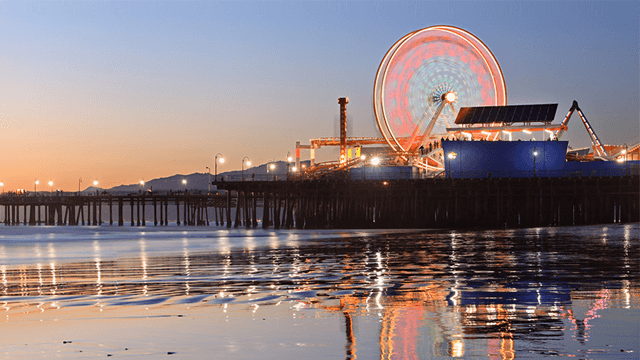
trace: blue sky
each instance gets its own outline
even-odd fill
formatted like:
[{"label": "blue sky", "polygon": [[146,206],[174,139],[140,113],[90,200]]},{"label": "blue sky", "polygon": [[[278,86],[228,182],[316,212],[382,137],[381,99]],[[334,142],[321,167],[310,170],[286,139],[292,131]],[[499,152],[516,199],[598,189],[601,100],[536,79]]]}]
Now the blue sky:
[{"label": "blue sky", "polygon": [[[3,156],[0,178],[6,183],[33,182],[33,178],[54,179],[62,188],[77,189],[77,178],[100,179],[105,187],[180,173],[204,172],[206,166],[213,167],[213,156],[220,151],[228,160],[218,171],[239,170],[243,156],[249,156],[255,164],[282,159],[295,149],[295,141],[338,135],[338,97],[349,96],[349,133],[353,136],[379,136],[373,117],[372,98],[374,77],[382,57],[395,41],[411,31],[440,24],[458,26],[478,36],[494,53],[504,72],[509,104],[559,103],[555,122],[559,122],[576,99],[602,141],[608,145],[639,142],[639,61],[640,5],[631,1],[490,2],[434,1],[408,2],[277,2],[46,2],[0,2],[0,151],[11,156]],[[565,138],[574,147],[589,146],[588,135],[577,117],[572,119]],[[335,151],[320,149],[319,159],[335,157]]]}]

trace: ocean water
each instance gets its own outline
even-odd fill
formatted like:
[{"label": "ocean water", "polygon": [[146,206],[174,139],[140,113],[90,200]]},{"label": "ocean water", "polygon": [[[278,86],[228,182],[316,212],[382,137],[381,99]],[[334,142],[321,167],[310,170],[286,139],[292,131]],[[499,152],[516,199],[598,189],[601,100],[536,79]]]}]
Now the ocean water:
[{"label": "ocean water", "polygon": [[492,231],[349,231],[245,230],[186,227],[0,227],[0,358],[92,358],[105,356],[234,359],[374,359],[488,358],[499,359],[556,357],[638,359],[640,355],[640,224],[603,226],[566,227]]}]

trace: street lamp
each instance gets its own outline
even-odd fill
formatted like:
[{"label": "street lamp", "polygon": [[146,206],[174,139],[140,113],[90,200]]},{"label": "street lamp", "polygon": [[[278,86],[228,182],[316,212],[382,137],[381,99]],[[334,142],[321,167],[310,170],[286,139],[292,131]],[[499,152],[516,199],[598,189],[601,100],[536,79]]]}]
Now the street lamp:
[{"label": "street lamp", "polygon": [[533,167],[534,177],[536,177],[536,158],[538,154],[538,153],[535,147],[534,146],[533,157]]},{"label": "street lamp", "polygon": [[146,181],[142,180],[139,182],[142,188],[142,192],[144,192],[145,188],[145,182]]},{"label": "street lamp", "polygon": [[624,144],[625,148],[624,152],[625,170],[625,176],[628,176],[629,174],[629,170],[628,172],[629,166],[627,157],[628,155],[628,146],[625,142]]},{"label": "street lamp", "polygon": [[[381,160],[379,157],[373,157],[370,162],[372,165],[377,166],[380,164]],[[375,172],[374,173],[375,175]]]},{"label": "street lamp", "polygon": [[[274,160],[270,160],[267,164],[266,173],[267,171],[267,181],[269,181],[269,177],[270,169],[272,173],[275,168]],[[275,175],[274,178],[275,180]]]},{"label": "street lamp", "polygon": [[449,173],[449,177],[452,177],[451,172],[452,174],[451,165],[451,160],[456,158],[457,156],[458,155],[454,152],[449,152],[447,158],[448,156],[448,163]]},{"label": "street lamp", "polygon": [[183,188],[183,190],[186,194],[186,190],[187,180],[185,179],[182,180]]},{"label": "street lamp", "polygon": [[208,170],[208,194],[212,193],[211,192],[211,188],[210,173],[210,167],[208,167],[204,168]]},{"label": "street lamp", "polygon": [[251,162],[248,157],[245,156],[242,160],[242,161],[241,170],[242,168],[241,174],[241,178],[243,182],[244,180],[244,168],[245,162],[247,166],[251,166]]},{"label": "street lamp", "polygon": [[34,192],[37,196],[37,185],[39,184],[39,180],[36,179],[34,182]]},{"label": "street lamp", "polygon": [[4,183],[2,182],[0,182],[0,187],[2,187],[2,193],[4,196]]},{"label": "street lamp", "polygon": [[214,158],[214,181],[217,182],[217,169],[218,157],[220,158],[220,162],[221,164],[224,163],[225,159],[224,159],[222,154],[221,153],[217,153]]},{"label": "street lamp", "polygon": [[52,193],[53,181],[49,181],[48,183],[50,187],[50,193],[52,196]]},{"label": "street lamp", "polygon": [[93,183],[94,186],[97,186],[99,182],[96,180],[94,180]]},{"label": "street lamp", "polygon": [[292,157],[290,156],[290,152],[287,152],[287,176],[288,176],[290,168],[290,165],[292,161]]}]

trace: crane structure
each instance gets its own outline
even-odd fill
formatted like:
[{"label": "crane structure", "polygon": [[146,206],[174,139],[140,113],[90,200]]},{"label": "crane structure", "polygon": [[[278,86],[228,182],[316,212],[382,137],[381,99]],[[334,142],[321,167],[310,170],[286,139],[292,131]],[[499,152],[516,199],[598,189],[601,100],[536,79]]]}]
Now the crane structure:
[{"label": "crane structure", "polygon": [[597,156],[604,160],[611,160],[609,155],[585,116],[579,106],[576,100],[574,100],[570,109],[561,124],[561,128],[556,131],[554,135],[553,140],[559,140],[567,128],[568,123],[573,113],[577,112],[581,119],[590,137],[593,144],[594,150]]}]

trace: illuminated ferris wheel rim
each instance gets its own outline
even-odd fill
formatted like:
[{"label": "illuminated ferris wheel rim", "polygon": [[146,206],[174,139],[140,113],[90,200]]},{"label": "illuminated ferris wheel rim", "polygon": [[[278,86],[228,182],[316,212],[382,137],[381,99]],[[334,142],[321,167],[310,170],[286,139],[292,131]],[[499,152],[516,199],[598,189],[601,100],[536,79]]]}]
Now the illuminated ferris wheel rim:
[{"label": "illuminated ferris wheel rim", "polygon": [[[373,98],[374,106],[374,112],[379,129],[385,140],[394,151],[403,151],[407,150],[401,143],[398,136],[389,121],[387,114],[385,100],[385,92],[387,88],[387,74],[392,66],[396,66],[396,55],[407,46],[405,53],[417,48],[425,43],[411,44],[412,39],[420,40],[419,36],[428,36],[429,32],[434,32],[432,36],[438,40],[438,31],[452,36],[454,40],[466,45],[475,57],[481,58],[490,77],[493,91],[495,95],[491,103],[479,104],[473,106],[488,105],[506,105],[506,87],[502,71],[496,58],[487,46],[476,36],[460,28],[446,25],[437,25],[414,31],[402,37],[387,51],[380,64],[375,77]],[[446,89],[447,93],[451,92],[456,93],[451,89]]]}]

